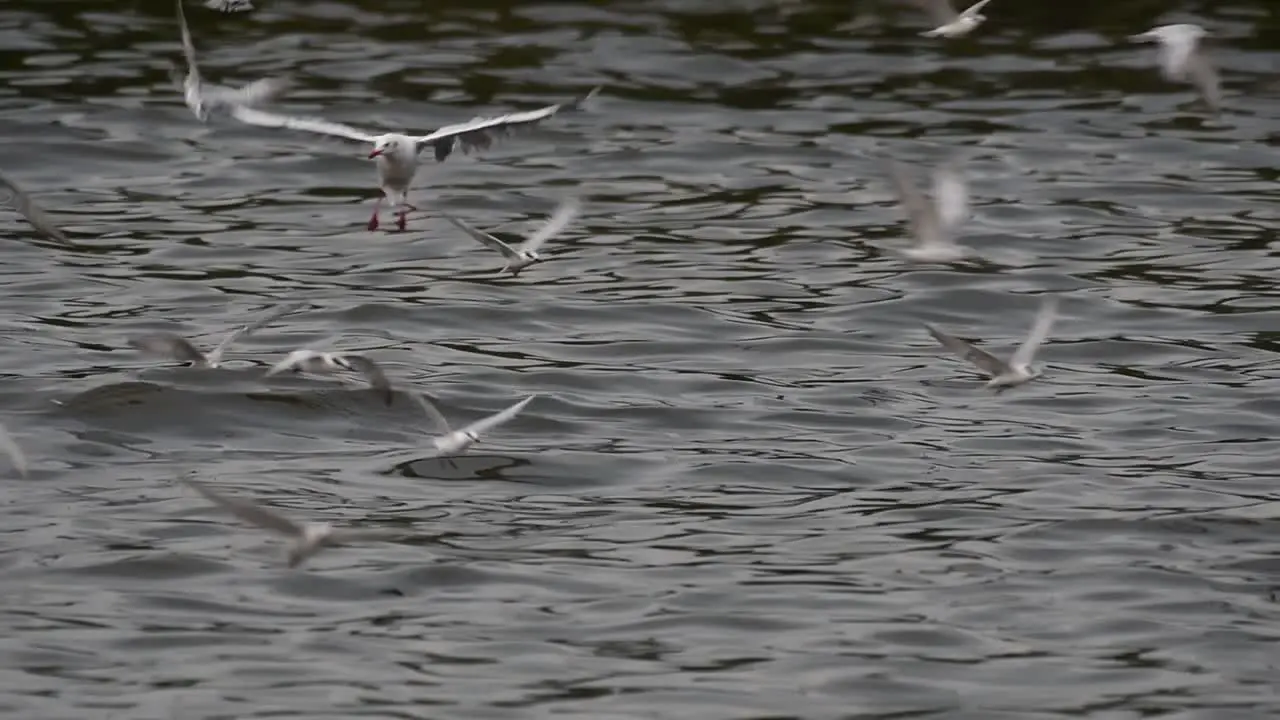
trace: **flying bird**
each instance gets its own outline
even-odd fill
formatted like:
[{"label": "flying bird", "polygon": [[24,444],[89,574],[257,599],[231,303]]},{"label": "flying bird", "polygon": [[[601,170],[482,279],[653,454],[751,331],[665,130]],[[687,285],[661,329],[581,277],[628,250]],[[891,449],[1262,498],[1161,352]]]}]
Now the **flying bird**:
[{"label": "flying bird", "polygon": [[968,198],[967,181],[956,163],[945,164],[933,171],[934,198],[926,198],[908,177],[906,167],[897,161],[889,161],[888,172],[896,194],[905,212],[914,244],[897,252],[915,261],[944,263],[955,262],[971,254],[971,250],[958,244],[955,239],[961,225],[968,215]]},{"label": "flying bird", "polygon": [[[251,106],[272,100],[284,92],[290,83],[282,78],[262,78],[239,88],[233,88],[203,82],[198,66],[195,49],[184,13],[183,0],[176,0],[178,18],[187,71],[180,81],[186,104],[201,122],[206,121],[211,110],[222,108],[234,108]],[[179,81],[179,71],[174,67],[174,80]]]},{"label": "flying bird", "polygon": [[938,26],[933,29],[920,33],[921,36],[930,37],[940,36],[950,38],[965,36],[987,19],[979,12],[991,0],[980,0],[959,14],[955,11],[950,0],[906,0],[925,11]]},{"label": "flying bird", "polygon": [[1027,337],[1008,362],[1002,360],[970,343],[940,331],[931,325],[925,324],[927,331],[944,347],[977,367],[990,377],[985,387],[996,389],[1006,388],[1022,384],[1039,376],[1041,372],[1031,365],[1039,346],[1046,340],[1056,316],[1057,298],[1051,296],[1044,300]]},{"label": "flying bird", "polygon": [[345,125],[317,118],[295,117],[266,112],[243,105],[232,108],[231,115],[244,123],[264,127],[293,129],[334,136],[372,144],[368,158],[375,160],[381,196],[376,200],[368,225],[371,231],[379,228],[379,212],[384,199],[397,209],[397,229],[404,230],[407,223],[407,212],[418,209],[408,203],[408,193],[420,162],[419,155],[424,148],[431,147],[436,161],[445,161],[458,145],[464,153],[490,147],[498,137],[509,134],[517,129],[535,125],[555,115],[562,110],[580,108],[601,89],[597,86],[584,96],[567,103],[551,105],[539,109],[493,117],[477,117],[465,122],[446,126],[426,135],[416,136],[396,133],[376,134]]},{"label": "flying bird", "polygon": [[341,371],[354,372],[363,376],[389,407],[393,402],[393,389],[387,377],[379,365],[368,357],[357,354],[322,352],[309,348],[302,348],[291,352],[282,360],[270,368],[266,373],[267,377],[289,370],[300,371],[317,374],[330,374]]},{"label": "flying bird", "polygon": [[8,190],[8,201],[18,213],[22,215],[33,227],[39,233],[54,240],[67,244],[71,242],[63,232],[55,224],[43,209],[33,201],[29,194],[13,180],[4,174],[0,172],[0,185]]},{"label": "flying bird", "polygon": [[306,305],[302,302],[295,302],[278,307],[262,317],[233,331],[217,346],[207,354],[202,352],[187,340],[173,333],[164,332],[132,337],[127,341],[131,346],[145,353],[175,360],[179,362],[190,363],[192,367],[219,368],[224,351],[234,342],[259,330],[282,317],[294,313]]},{"label": "flying bird", "polygon": [[1218,73],[1205,54],[1202,41],[1208,34],[1204,28],[1194,24],[1174,24],[1156,27],[1146,32],[1130,36],[1130,40],[1136,42],[1157,42],[1162,76],[1170,81],[1189,83],[1195,87],[1200,96],[1213,111],[1217,112],[1221,106],[1221,82]]},{"label": "flying bird", "polygon": [[568,199],[561,203],[546,222],[518,246],[514,248],[493,235],[479,230],[449,215],[443,215],[447,220],[479,243],[502,254],[507,262],[500,272],[509,272],[516,277],[523,268],[543,260],[536,251],[551,238],[559,234],[579,214],[581,207],[577,199]]},{"label": "flying bird", "polygon": [[181,479],[183,483],[190,487],[210,502],[226,510],[245,523],[289,538],[292,542],[287,555],[288,567],[295,568],[324,548],[365,541],[388,541],[399,537],[399,533],[365,530],[347,530],[337,529],[326,523],[315,523],[299,524],[274,511],[253,502],[224,495],[195,480]]},{"label": "flying bird", "polygon": [[470,447],[479,441],[482,434],[515,418],[537,395],[531,395],[507,408],[499,412],[476,421],[459,429],[453,429],[440,411],[423,395],[413,394],[425,412],[443,434],[432,438],[432,443],[440,453],[439,457],[448,457],[465,453]]}]

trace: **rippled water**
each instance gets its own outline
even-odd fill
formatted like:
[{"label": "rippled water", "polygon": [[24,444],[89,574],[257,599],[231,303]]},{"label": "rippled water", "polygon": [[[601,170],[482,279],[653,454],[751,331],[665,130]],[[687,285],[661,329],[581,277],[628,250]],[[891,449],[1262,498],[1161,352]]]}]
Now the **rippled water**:
[{"label": "rippled water", "polygon": [[[0,168],[24,182],[78,243],[71,249],[40,240],[15,214],[4,212],[3,418],[33,459],[31,478],[4,480],[0,706],[10,718],[866,718],[1259,718],[1277,712],[1277,429],[1280,388],[1276,252],[1280,38],[1274,3],[1154,2],[992,3],[982,29],[954,43],[919,38],[924,19],[906,10],[867,25],[848,3],[657,0],[447,3],[263,0],[246,16],[188,10],[207,76],[225,83],[290,72],[299,87],[279,108],[369,127],[424,130],[472,116],[559,102],[603,82],[598,103],[475,157],[458,156],[420,172],[409,233],[365,231],[374,174],[359,145],[191,116],[167,77],[178,47],[172,6],[26,0],[0,8]],[[287,350],[331,334],[386,364],[401,387],[430,391],[449,416],[469,421],[535,391],[542,397],[454,466],[431,458],[427,422],[403,394],[387,409],[365,389],[322,379],[261,377]],[[975,207],[965,238],[989,262],[948,267],[907,265],[889,252],[904,231],[881,159],[931,166],[959,152],[968,156]],[[308,520],[357,521],[405,532],[404,541],[331,550],[291,572],[275,539],[247,529],[173,480],[188,476]],[[1043,353],[1044,378],[996,396],[922,330],[927,321],[1002,351],[1019,343],[1044,292],[1062,294],[1062,317]],[[1209,26],[1227,85],[1227,111],[1212,119],[1153,70],[1154,49],[1123,41],[1154,24],[1189,20]],[[142,358],[124,342],[133,333],[175,329],[211,346],[223,332],[284,299],[308,300],[310,309],[239,344],[221,371],[176,368]],[[583,218],[517,279],[494,277],[500,261],[443,221],[440,210],[515,238],[571,193],[587,200]]]}]

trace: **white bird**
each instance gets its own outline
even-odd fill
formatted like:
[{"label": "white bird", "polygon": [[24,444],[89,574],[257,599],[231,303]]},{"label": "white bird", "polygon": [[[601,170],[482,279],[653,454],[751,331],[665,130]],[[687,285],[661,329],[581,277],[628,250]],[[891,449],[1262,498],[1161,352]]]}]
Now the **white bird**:
[{"label": "white bird", "polygon": [[8,431],[4,425],[0,425],[0,452],[3,452],[8,458],[16,471],[25,479],[28,475],[28,463],[24,453]]},{"label": "white bird", "polygon": [[299,524],[265,507],[249,501],[225,496],[194,480],[180,480],[211,502],[228,511],[243,522],[285,536],[293,541],[288,552],[288,567],[296,567],[324,548],[364,541],[387,541],[400,537],[399,533],[365,530],[345,530],[337,529],[326,523],[315,523]]},{"label": "white bird", "polygon": [[482,434],[515,418],[537,395],[531,395],[507,408],[499,412],[476,421],[460,429],[453,430],[444,416],[425,396],[414,394],[424,411],[433,422],[442,431],[441,435],[432,438],[432,442],[443,458],[464,453],[473,445],[479,441]]},{"label": "white bird", "polygon": [[436,161],[445,161],[459,144],[464,153],[490,147],[498,136],[508,134],[515,129],[534,125],[553,116],[563,109],[578,109],[601,89],[597,86],[584,96],[567,103],[547,106],[540,109],[487,118],[477,117],[465,122],[446,126],[426,135],[416,136],[395,133],[377,134],[318,118],[295,117],[266,112],[245,106],[233,107],[232,116],[247,124],[265,127],[293,129],[340,137],[373,144],[368,158],[375,159],[379,185],[383,195],[376,200],[368,226],[369,231],[379,227],[379,210],[384,199],[397,208],[397,229],[405,230],[408,211],[418,209],[408,203],[408,192],[419,165],[419,153],[427,146],[432,147]]},{"label": "white bird", "polygon": [[204,4],[207,8],[222,12],[231,13],[248,11],[254,9],[251,0],[209,0]]},{"label": "white bird", "polygon": [[888,170],[893,186],[906,215],[914,244],[897,252],[915,261],[945,263],[954,262],[971,254],[971,250],[958,244],[955,239],[961,224],[968,217],[968,200],[967,183],[962,172],[955,163],[947,163],[933,171],[934,196],[932,200],[925,197],[909,178],[905,166],[898,162],[890,160]]},{"label": "white bird", "polygon": [[1130,36],[1130,40],[1136,42],[1159,42],[1159,57],[1162,75],[1169,81],[1190,83],[1196,88],[1201,97],[1212,110],[1217,111],[1221,105],[1221,85],[1219,75],[1206,56],[1202,46],[1202,39],[1208,35],[1206,29],[1194,24],[1175,24],[1156,27],[1146,32]]},{"label": "white bird", "polygon": [[237,340],[255,332],[275,321],[304,307],[306,303],[296,302],[284,305],[274,309],[259,319],[233,330],[220,344],[207,354],[202,352],[187,340],[173,333],[162,332],[129,338],[128,343],[136,349],[145,353],[188,363],[193,367],[216,368],[220,366],[222,356],[228,347]]},{"label": "white bird", "polygon": [[980,0],[959,14],[955,11],[950,0],[908,0],[913,4],[925,11],[938,26],[931,30],[920,33],[921,36],[930,37],[940,36],[950,38],[965,36],[987,19],[979,12],[991,0]]},{"label": "white bird", "polygon": [[510,271],[514,277],[527,266],[542,261],[537,250],[551,238],[562,232],[569,223],[579,214],[582,205],[575,199],[567,199],[560,204],[546,222],[517,247],[514,248],[493,235],[479,230],[449,215],[445,214],[444,218],[481,244],[502,254],[507,261],[501,272]]},{"label": "white bird", "polygon": [[[197,62],[195,49],[185,17],[182,0],[176,0],[178,17],[187,71],[181,82],[186,104],[200,121],[204,122],[212,109],[244,107],[268,101],[283,93],[290,83],[280,78],[266,78],[257,80],[239,88],[235,88],[205,83],[200,74]],[[176,81],[178,73],[175,67],[174,76]]]},{"label": "white bird", "polygon": [[986,383],[986,387],[996,389],[1006,388],[1028,382],[1042,373],[1031,365],[1039,347],[1046,339],[1056,316],[1057,298],[1051,296],[1044,300],[1028,336],[1007,363],[968,342],[943,332],[926,323],[926,330],[943,346],[989,375],[991,379]]},{"label": "white bird", "polygon": [[44,210],[34,202],[28,193],[13,180],[0,172],[0,186],[6,187],[9,192],[8,202],[40,233],[52,239],[63,243],[70,244],[69,240],[62,230],[58,228]]},{"label": "white bird", "polygon": [[302,348],[291,352],[282,360],[271,367],[266,373],[268,377],[287,370],[300,370],[304,372],[319,374],[330,374],[341,371],[355,372],[362,375],[388,406],[392,404],[393,392],[390,382],[381,368],[375,361],[363,355],[323,352],[308,348]]}]

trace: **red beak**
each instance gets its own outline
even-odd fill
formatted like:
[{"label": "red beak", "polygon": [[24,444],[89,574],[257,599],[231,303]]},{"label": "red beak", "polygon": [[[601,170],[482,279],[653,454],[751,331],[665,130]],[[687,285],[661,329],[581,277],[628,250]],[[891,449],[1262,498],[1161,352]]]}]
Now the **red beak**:
[{"label": "red beak", "polygon": [[382,155],[384,150],[379,149],[375,149],[371,151],[368,157],[371,159]]}]

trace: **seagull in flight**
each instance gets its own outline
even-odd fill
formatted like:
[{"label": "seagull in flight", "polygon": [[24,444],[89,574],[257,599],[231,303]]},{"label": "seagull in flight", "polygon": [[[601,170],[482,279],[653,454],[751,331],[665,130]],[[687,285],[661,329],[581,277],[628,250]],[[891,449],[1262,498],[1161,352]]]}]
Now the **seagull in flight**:
[{"label": "seagull in flight", "polygon": [[8,202],[12,204],[15,210],[20,214],[41,234],[54,240],[67,244],[72,244],[62,230],[58,228],[44,210],[34,202],[28,193],[13,180],[4,174],[0,172],[0,185],[8,190]]},{"label": "seagull in flight", "polygon": [[598,86],[584,96],[567,103],[551,105],[539,109],[491,117],[477,117],[465,122],[442,127],[426,135],[417,136],[394,133],[378,134],[318,118],[296,117],[266,112],[244,105],[233,107],[231,115],[244,123],[264,127],[293,129],[334,136],[371,144],[370,159],[375,159],[379,185],[383,195],[376,200],[368,226],[371,231],[379,228],[379,210],[384,199],[399,209],[396,213],[398,230],[404,230],[407,223],[407,212],[418,209],[408,203],[408,192],[420,162],[419,153],[430,145],[436,161],[443,161],[451,155],[457,145],[466,153],[474,149],[487,149],[500,137],[520,128],[535,125],[566,109],[579,109],[602,89]]},{"label": "seagull in flight", "polygon": [[479,441],[482,434],[514,419],[537,395],[531,395],[499,412],[476,421],[455,431],[443,415],[424,395],[413,394],[427,415],[443,434],[431,438],[439,453],[439,457],[448,457],[465,453],[470,447]]},{"label": "seagull in flight", "polygon": [[370,358],[359,354],[322,352],[309,347],[292,351],[282,360],[271,367],[266,373],[267,377],[289,370],[301,371],[316,374],[331,374],[343,371],[358,373],[364,377],[389,407],[393,402],[393,390],[389,380],[379,365]]},{"label": "seagull in flight", "polygon": [[968,198],[967,183],[962,172],[955,163],[947,163],[933,171],[934,196],[932,200],[925,197],[909,178],[905,166],[897,161],[890,161],[888,169],[891,182],[906,215],[914,244],[897,252],[910,259],[922,262],[948,263],[957,261],[971,254],[971,250],[956,243],[955,238],[961,224],[968,217]]},{"label": "seagull in flight", "polygon": [[1202,48],[1202,39],[1208,35],[1206,29],[1194,24],[1174,24],[1156,27],[1146,32],[1130,36],[1130,40],[1136,42],[1159,42],[1159,60],[1163,77],[1170,81],[1191,83],[1207,105],[1216,112],[1221,107],[1221,82],[1218,74]]},{"label": "seagull in flight", "polygon": [[931,325],[925,324],[927,331],[944,347],[977,367],[991,377],[985,386],[997,390],[1022,384],[1039,376],[1041,372],[1031,365],[1039,347],[1047,338],[1056,316],[1057,298],[1051,296],[1044,300],[1027,337],[1008,362],[1002,360],[970,343],[940,331]]},{"label": "seagull in flight", "polygon": [[304,307],[306,303],[296,302],[278,307],[262,317],[231,332],[220,344],[207,354],[202,352],[186,339],[173,333],[163,332],[133,337],[128,340],[129,345],[145,353],[187,363],[194,367],[214,369],[220,367],[222,356],[227,348],[237,340],[265,327],[271,323]]},{"label": "seagull in flight", "polygon": [[[262,78],[239,88],[235,88],[205,83],[200,74],[196,58],[196,53],[183,8],[183,0],[176,0],[178,18],[187,71],[181,82],[186,104],[201,122],[206,121],[211,110],[224,107],[229,108],[245,107],[269,101],[283,93],[288,88],[288,82],[279,78]],[[178,80],[179,73],[175,67],[173,79]]]},{"label": "seagull in flight", "polygon": [[966,35],[987,19],[979,12],[991,0],[980,0],[959,14],[955,11],[950,0],[906,0],[925,11],[939,27],[920,33],[921,36],[954,38]]},{"label": "seagull in flight", "polygon": [[366,541],[387,541],[397,538],[401,534],[382,531],[337,529],[326,523],[315,523],[299,524],[270,509],[250,501],[224,495],[195,480],[181,479],[183,483],[212,503],[228,511],[243,522],[284,536],[292,540],[287,556],[288,567],[296,568],[323,548]]},{"label": "seagull in flight", "polygon": [[520,245],[514,248],[493,235],[476,229],[452,216],[444,215],[447,220],[479,243],[502,254],[506,260],[506,264],[500,272],[510,272],[514,278],[525,267],[543,260],[536,251],[551,238],[559,234],[579,213],[582,205],[575,199],[568,199],[561,203],[546,222]]}]

